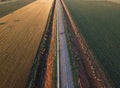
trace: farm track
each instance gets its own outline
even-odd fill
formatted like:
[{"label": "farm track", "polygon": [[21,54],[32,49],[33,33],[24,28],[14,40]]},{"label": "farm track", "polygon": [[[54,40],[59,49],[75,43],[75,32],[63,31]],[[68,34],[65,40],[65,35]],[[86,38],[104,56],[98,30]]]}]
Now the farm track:
[{"label": "farm track", "polygon": [[110,84],[107,81],[103,73],[93,58],[93,57],[86,44],[83,38],[77,30],[77,29],[74,23],[71,18],[67,9],[65,6],[64,2],[61,0],[63,6],[64,16],[65,23],[67,31],[67,36],[69,39],[70,44],[72,51],[72,55],[74,59],[73,60],[76,67],[76,73],[78,73],[79,78],[76,80],[78,80],[78,84],[80,88],[111,88]]},{"label": "farm track", "polygon": [[0,18],[0,78],[0,88],[24,88],[29,74],[31,68],[35,57],[35,55],[39,46],[39,44],[43,34],[47,21],[48,16],[50,11],[51,5],[52,7],[53,0],[46,1],[42,0],[38,0],[34,2],[12,13],[2,18]]},{"label": "farm track", "polygon": [[64,21],[63,17],[62,6],[60,0],[57,0],[57,45],[59,52],[57,52],[58,57],[57,58],[57,64],[60,66],[57,66],[57,69],[60,70],[56,73],[60,73],[56,76],[58,77],[58,82],[61,82],[57,84],[58,86],[58,88],[61,86],[61,88],[74,88],[72,76],[70,61],[70,58],[67,45],[67,41],[65,33]]}]

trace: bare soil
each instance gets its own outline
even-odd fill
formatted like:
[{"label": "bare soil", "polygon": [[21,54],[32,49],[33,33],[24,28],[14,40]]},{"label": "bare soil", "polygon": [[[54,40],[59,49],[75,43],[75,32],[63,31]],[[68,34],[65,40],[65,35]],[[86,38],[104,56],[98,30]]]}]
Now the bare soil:
[{"label": "bare soil", "polygon": [[0,18],[0,88],[24,88],[29,74],[31,68],[37,51],[39,44],[45,28],[47,20],[53,0],[38,0],[34,2],[12,13],[2,18]]}]

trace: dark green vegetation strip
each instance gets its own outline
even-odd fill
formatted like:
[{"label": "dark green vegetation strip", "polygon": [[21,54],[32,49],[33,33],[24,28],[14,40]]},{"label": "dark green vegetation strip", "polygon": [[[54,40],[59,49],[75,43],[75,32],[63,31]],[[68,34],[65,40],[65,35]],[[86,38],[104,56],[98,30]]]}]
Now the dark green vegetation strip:
[{"label": "dark green vegetation strip", "polygon": [[120,12],[120,5],[111,2],[99,1],[91,1],[73,0],[64,0],[64,1],[67,6],[67,7],[79,30],[82,34],[86,41],[90,49],[93,53],[95,57],[99,64],[106,74],[106,75],[113,87],[118,88],[120,88],[120,67],[120,54],[119,56],[120,50]]},{"label": "dark green vegetation strip", "polygon": [[0,5],[0,17],[2,17],[20,8],[34,1],[37,1],[35,0],[15,0],[17,1],[12,1],[7,3],[1,4]]}]

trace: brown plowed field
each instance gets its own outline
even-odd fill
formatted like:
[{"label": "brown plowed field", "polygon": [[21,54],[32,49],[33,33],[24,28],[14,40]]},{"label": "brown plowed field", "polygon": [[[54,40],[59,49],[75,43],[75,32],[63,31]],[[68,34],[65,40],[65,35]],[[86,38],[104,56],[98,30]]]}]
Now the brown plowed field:
[{"label": "brown plowed field", "polygon": [[0,88],[24,88],[32,65],[33,63],[34,58],[36,54],[40,41],[45,28],[46,24],[50,9],[52,5],[53,0],[38,0],[33,3],[26,6],[0,19]]}]

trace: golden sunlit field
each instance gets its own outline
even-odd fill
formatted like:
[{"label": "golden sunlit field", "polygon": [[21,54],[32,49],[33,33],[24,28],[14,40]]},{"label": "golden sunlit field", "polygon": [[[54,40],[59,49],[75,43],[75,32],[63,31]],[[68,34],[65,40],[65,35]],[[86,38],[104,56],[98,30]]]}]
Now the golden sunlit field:
[{"label": "golden sunlit field", "polygon": [[52,5],[53,0],[38,0],[28,5],[0,19],[0,88],[24,88],[29,74],[31,68],[40,42],[42,35],[44,31],[49,13],[50,9]]}]

